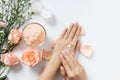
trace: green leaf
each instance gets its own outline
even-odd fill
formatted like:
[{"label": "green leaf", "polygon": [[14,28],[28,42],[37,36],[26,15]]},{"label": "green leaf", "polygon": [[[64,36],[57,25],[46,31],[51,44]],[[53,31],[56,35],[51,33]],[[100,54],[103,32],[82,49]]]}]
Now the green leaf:
[{"label": "green leaf", "polygon": [[6,75],[2,77],[0,77],[0,80],[4,80],[8,78],[7,77]]}]

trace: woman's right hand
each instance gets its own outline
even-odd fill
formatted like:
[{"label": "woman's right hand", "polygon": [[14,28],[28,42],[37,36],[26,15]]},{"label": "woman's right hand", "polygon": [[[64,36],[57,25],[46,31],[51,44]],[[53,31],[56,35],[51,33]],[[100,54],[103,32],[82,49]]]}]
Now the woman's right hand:
[{"label": "woman's right hand", "polygon": [[86,72],[85,71],[81,64],[78,62],[74,55],[73,56],[70,52],[66,51],[64,52],[60,55],[62,61],[62,65],[64,66],[60,66],[61,73],[65,79],[66,80],[87,80]]}]

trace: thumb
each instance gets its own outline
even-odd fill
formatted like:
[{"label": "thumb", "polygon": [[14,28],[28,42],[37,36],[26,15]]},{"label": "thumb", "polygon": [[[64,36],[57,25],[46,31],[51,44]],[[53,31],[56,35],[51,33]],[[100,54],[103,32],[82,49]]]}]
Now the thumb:
[{"label": "thumb", "polygon": [[64,77],[64,80],[68,80],[67,77],[65,69],[63,66],[60,66],[61,75]]},{"label": "thumb", "polygon": [[62,66],[60,66],[61,75],[64,77],[66,76],[64,67]]}]

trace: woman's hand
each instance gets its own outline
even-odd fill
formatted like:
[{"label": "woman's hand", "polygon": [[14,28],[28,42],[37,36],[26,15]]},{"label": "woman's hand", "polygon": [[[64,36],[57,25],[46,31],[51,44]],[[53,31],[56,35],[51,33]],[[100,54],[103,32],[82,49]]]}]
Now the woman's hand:
[{"label": "woman's hand", "polygon": [[60,36],[61,37],[57,37],[59,38],[57,39],[55,47],[53,51],[53,54],[50,61],[49,60],[49,65],[51,65],[51,63],[54,68],[54,70],[53,72],[56,73],[54,71],[58,72],[57,71],[59,68],[61,64],[60,53],[61,55],[62,51],[63,51],[67,48],[66,47],[70,46],[70,47],[69,51],[73,53],[75,52],[76,48],[77,45],[76,45],[78,41],[79,35],[80,37],[81,29],[83,27],[80,26],[78,22],[74,22],[76,23],[72,23],[68,28],[66,28]]},{"label": "woman's hand", "polygon": [[76,22],[72,24],[67,28],[66,28],[57,40],[55,47],[53,51],[53,54],[49,62],[44,71],[40,77],[39,80],[53,80],[55,76],[57,71],[59,68],[61,64],[61,62],[60,55],[65,48],[66,48],[69,44],[71,48],[70,51],[74,53],[76,45],[77,42],[81,32],[81,26],[77,23],[79,22]]},{"label": "woman's hand", "polygon": [[62,62],[63,66],[60,67],[61,73],[65,79],[66,80],[87,80],[86,74],[84,69],[80,63],[79,63],[75,57],[76,56],[73,56],[70,52],[66,51],[64,52],[60,55]]},{"label": "woman's hand", "polygon": [[72,23],[69,27],[70,28],[66,28],[57,40],[56,43],[55,47],[53,51],[53,55],[58,54],[58,55],[64,50],[66,46],[70,45],[72,53],[73,52],[75,51],[76,44],[81,32],[81,27],[78,22],[74,22],[76,23]]}]

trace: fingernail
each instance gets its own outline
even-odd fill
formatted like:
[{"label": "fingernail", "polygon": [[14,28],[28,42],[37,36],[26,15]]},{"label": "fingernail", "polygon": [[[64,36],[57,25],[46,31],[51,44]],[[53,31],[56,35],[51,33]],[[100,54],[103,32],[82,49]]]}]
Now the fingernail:
[{"label": "fingernail", "polygon": [[69,54],[69,51],[68,50],[64,51],[68,54]]}]

